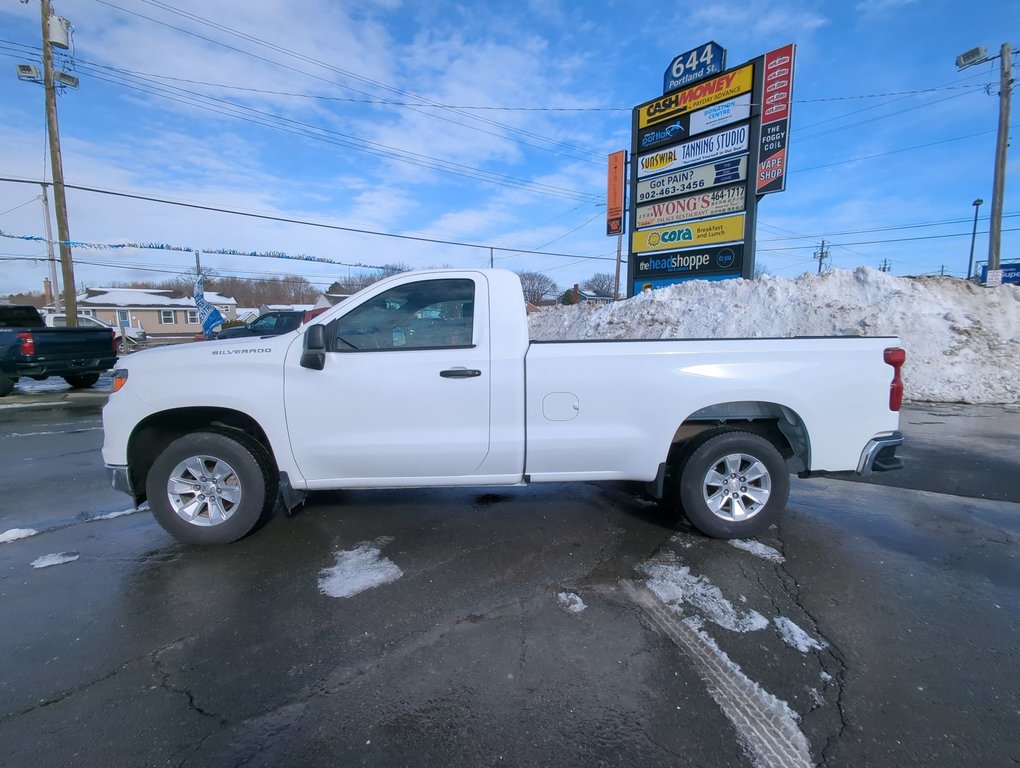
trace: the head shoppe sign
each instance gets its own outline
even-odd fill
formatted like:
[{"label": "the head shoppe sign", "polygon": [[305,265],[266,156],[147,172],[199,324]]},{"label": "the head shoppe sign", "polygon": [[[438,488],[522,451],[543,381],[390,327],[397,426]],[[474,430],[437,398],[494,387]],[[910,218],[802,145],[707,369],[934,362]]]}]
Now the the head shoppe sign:
[{"label": "the head shoppe sign", "polygon": [[790,44],[732,69],[724,70],[725,52],[716,43],[707,43],[674,59],[664,76],[664,94],[633,109],[630,179],[629,295],[686,280],[752,277],[754,269],[754,235],[756,206],[762,195],[783,190],[785,185],[795,45]]}]

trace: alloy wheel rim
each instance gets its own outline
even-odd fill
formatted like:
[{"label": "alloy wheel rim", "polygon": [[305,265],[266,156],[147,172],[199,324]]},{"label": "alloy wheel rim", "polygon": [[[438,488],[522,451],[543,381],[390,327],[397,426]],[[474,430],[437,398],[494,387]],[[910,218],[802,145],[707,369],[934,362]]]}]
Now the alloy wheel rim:
[{"label": "alloy wheel rim", "polygon": [[707,507],[714,515],[728,522],[741,522],[752,518],[762,510],[768,501],[772,490],[770,473],[761,460],[748,454],[734,453],[717,458],[707,471],[702,484],[702,494]]},{"label": "alloy wheel rim", "polygon": [[176,465],[170,474],[167,484],[167,494],[171,507],[177,516],[186,523],[202,527],[221,525],[232,517],[241,501],[242,491],[240,480],[235,470],[223,459],[206,455],[197,455],[185,459]]}]

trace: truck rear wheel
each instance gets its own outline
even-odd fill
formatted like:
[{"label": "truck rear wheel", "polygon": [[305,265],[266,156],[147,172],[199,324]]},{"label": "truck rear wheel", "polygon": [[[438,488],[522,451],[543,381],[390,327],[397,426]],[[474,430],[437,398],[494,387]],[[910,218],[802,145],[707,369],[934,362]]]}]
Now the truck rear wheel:
[{"label": "truck rear wheel", "polygon": [[271,464],[261,445],[238,434],[237,438],[221,432],[197,432],[172,441],[155,460],[146,479],[146,490],[151,510],[158,523],[177,540],[199,544],[218,544],[236,541],[252,531],[270,512],[276,498],[276,483]]},{"label": "truck rear wheel", "polygon": [[737,431],[726,431],[707,438],[694,448],[682,465],[679,475],[678,495],[684,512],[694,527],[708,536],[726,539],[743,538],[760,533],[775,521],[786,506],[789,493],[789,475],[784,459],[772,443],[759,435]]},{"label": "truck rear wheel", "polygon": [[0,371],[0,398],[9,395],[14,389],[16,379],[12,379]]},{"label": "truck rear wheel", "polygon": [[100,373],[88,373],[90,374],[70,375],[62,376],[67,384],[76,389],[90,387],[94,385],[100,378]]}]

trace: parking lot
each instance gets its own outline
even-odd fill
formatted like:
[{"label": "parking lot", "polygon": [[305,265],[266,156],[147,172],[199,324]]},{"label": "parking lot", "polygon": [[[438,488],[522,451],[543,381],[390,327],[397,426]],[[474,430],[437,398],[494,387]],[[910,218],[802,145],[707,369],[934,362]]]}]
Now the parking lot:
[{"label": "parking lot", "polygon": [[233,545],[207,549],[180,545],[106,483],[100,454],[102,393],[57,392],[15,395],[0,407],[0,612],[0,742],[4,765],[370,765],[913,766],[1006,765],[1020,762],[1020,503],[1020,467],[1015,446],[1020,409],[995,406],[913,405],[903,412],[906,470],[872,483],[794,479],[788,512],[759,542],[728,543],[704,538],[625,484],[550,485],[508,489],[409,490],[318,494],[293,518],[278,514],[261,531]]}]

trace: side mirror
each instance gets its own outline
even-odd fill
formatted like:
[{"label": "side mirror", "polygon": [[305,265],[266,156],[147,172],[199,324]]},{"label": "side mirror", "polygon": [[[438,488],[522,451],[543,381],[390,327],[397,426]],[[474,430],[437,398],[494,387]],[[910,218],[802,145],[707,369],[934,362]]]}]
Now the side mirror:
[{"label": "side mirror", "polygon": [[317,324],[308,327],[304,335],[303,351],[300,362],[301,367],[318,370],[323,370],[325,363],[325,334],[324,325]]}]

